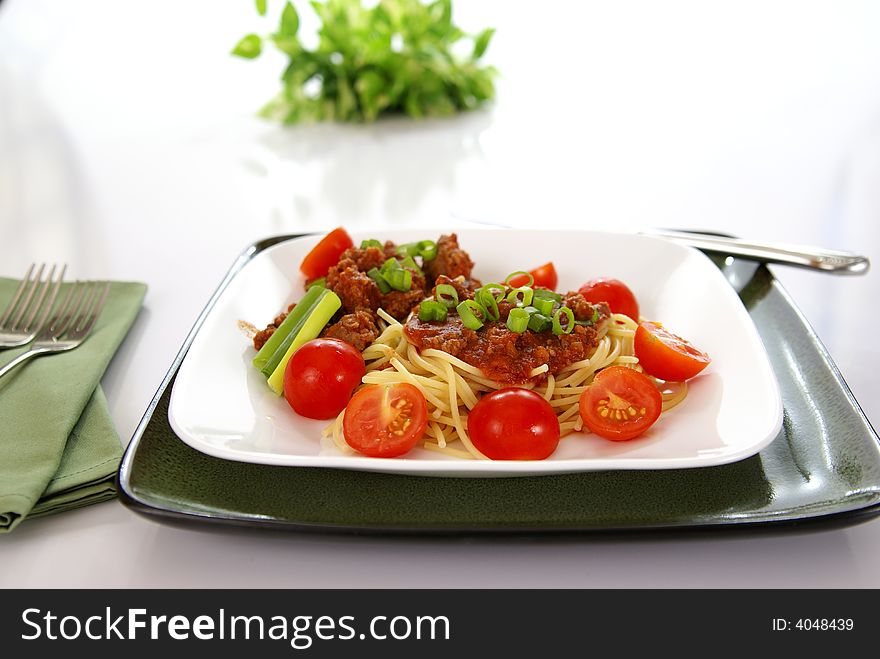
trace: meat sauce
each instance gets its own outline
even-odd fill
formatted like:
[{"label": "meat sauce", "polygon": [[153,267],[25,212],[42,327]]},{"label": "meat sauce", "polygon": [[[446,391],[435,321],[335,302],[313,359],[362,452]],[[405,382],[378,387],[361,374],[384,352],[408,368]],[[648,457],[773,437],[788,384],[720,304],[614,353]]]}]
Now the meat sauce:
[{"label": "meat sauce", "polygon": [[[508,384],[521,384],[529,380],[531,372],[537,367],[548,364],[548,373],[556,375],[569,364],[588,358],[596,347],[610,315],[607,304],[592,305],[577,293],[569,293],[563,298],[564,304],[573,310],[576,320],[586,321],[592,318],[594,308],[598,313],[598,320],[592,325],[576,325],[570,334],[555,335],[550,331],[538,333],[530,331],[515,333],[507,328],[505,322],[512,305],[499,303],[500,320],[487,323],[477,331],[466,328],[458,315],[450,313],[445,322],[422,322],[415,313],[406,323],[404,331],[409,341],[422,350],[434,348],[443,351],[483,371],[487,378]],[[536,381],[546,380],[547,373],[537,376]]]},{"label": "meat sauce", "polygon": [[[460,248],[456,234],[442,235],[437,242],[437,253],[435,258],[422,264],[423,272],[409,268],[412,282],[410,290],[382,293],[376,283],[366,273],[372,268],[380,268],[388,258],[400,258],[397,246],[389,240],[383,247],[350,248],[342,254],[337,264],[330,268],[326,277],[326,286],[340,297],[342,305],[341,310],[320,336],[342,339],[361,351],[379,336],[377,309],[381,309],[398,320],[406,318],[412,309],[427,296],[433,282],[439,278],[454,277],[470,277],[473,262],[465,251]],[[289,310],[278,315],[269,325],[254,336],[254,348],[259,351],[294,306],[290,305]]]}]

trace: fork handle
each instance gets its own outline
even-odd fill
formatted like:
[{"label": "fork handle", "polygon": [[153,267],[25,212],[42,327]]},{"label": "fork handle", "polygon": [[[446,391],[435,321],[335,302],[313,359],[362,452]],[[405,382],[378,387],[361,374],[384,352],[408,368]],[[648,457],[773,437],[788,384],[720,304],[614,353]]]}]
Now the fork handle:
[{"label": "fork handle", "polygon": [[44,354],[51,351],[43,349],[30,349],[15,358],[1,368],[0,369],[0,378],[1,378],[17,366],[30,358]]},{"label": "fork handle", "polygon": [[823,271],[836,274],[859,275],[867,273],[870,265],[869,258],[852,253],[798,245],[788,245],[752,242],[734,238],[674,230],[649,230],[641,233],[673,240],[701,250],[730,255],[771,263],[778,263]]}]

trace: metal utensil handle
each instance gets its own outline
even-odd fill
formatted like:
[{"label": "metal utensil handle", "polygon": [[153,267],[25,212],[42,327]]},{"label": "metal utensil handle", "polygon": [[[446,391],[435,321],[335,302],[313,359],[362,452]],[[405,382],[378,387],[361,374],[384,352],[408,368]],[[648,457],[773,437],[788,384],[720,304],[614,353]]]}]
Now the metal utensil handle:
[{"label": "metal utensil handle", "polygon": [[836,274],[857,275],[865,274],[870,269],[870,262],[868,258],[853,253],[802,246],[752,242],[734,238],[717,237],[688,232],[658,231],[644,231],[643,234],[675,240],[701,250],[725,254],[772,263],[778,263],[819,270]]},{"label": "metal utensil handle", "polygon": [[0,378],[1,378],[23,362],[29,359],[49,352],[48,350],[40,349],[31,349],[19,355],[1,368],[0,369]]}]

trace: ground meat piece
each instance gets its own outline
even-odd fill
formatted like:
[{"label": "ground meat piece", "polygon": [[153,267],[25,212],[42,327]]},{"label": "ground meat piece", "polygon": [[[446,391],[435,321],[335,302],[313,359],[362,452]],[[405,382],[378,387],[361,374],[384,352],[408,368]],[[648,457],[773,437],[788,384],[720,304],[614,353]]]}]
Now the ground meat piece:
[{"label": "ground meat piece", "polygon": [[406,318],[414,306],[423,300],[426,296],[426,284],[424,276],[411,268],[406,269],[410,271],[412,279],[411,287],[409,291],[391,291],[382,295],[379,306],[387,313],[398,320],[402,320]]},{"label": "ground meat piece", "polygon": [[594,309],[599,312],[597,322],[601,322],[610,316],[610,309],[606,303],[593,304],[587,301],[580,293],[574,292],[568,292],[563,297],[563,305],[571,308],[577,321],[587,321],[592,320]]},{"label": "ground meat piece", "polygon": [[414,306],[421,302],[425,297],[424,290],[414,287],[409,291],[404,292],[398,291],[392,291],[382,296],[381,307],[384,311],[399,321],[406,318],[412,310]]},{"label": "ground meat piece", "polygon": [[[359,310],[374,311],[378,308],[381,295],[378,287],[374,281],[363,272],[358,269],[356,262],[350,259],[343,259],[336,265],[329,269],[326,282],[327,287],[339,296],[344,310],[348,313],[353,313]],[[378,249],[372,248],[375,252],[380,253]]]},{"label": "ground meat piece", "polygon": [[474,264],[467,253],[459,247],[456,234],[442,235],[437,242],[437,256],[433,259],[424,263],[423,268],[428,281],[435,281],[441,275],[445,275],[453,279],[460,276],[469,279]]},{"label": "ground meat piece", "polygon": [[278,327],[286,318],[296,305],[294,304],[290,304],[286,312],[282,312],[264,329],[258,332],[253,338],[254,347],[258,352],[268,340]]},{"label": "ground meat piece", "polygon": [[328,327],[322,332],[321,336],[327,338],[337,338],[354,346],[357,350],[362,351],[376,339],[380,333],[375,321],[373,314],[365,311],[358,311],[354,313],[343,315],[339,321]]},{"label": "ground meat piece", "polygon": [[255,350],[260,351],[265,344],[277,328],[275,324],[271,324],[266,328],[258,332],[253,338],[253,343]]},{"label": "ground meat piece", "polygon": [[340,257],[340,261],[347,260],[353,261],[357,269],[364,273],[374,267],[379,269],[388,258],[381,248],[369,247],[365,249],[355,248],[351,248],[345,251]]},{"label": "ground meat piece", "polygon": [[453,279],[445,275],[441,275],[436,278],[434,288],[431,292],[432,296],[436,297],[436,286],[444,284],[453,286],[457,293],[459,301],[463,301],[469,299],[473,299],[477,288],[479,288],[480,284],[479,280],[469,279],[462,277],[457,277]]}]

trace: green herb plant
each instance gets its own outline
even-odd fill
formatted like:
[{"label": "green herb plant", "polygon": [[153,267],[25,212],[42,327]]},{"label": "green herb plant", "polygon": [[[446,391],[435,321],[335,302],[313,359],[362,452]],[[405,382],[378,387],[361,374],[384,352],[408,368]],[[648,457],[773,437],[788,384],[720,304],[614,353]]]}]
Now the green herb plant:
[{"label": "green herb plant", "polygon": [[[249,60],[259,57],[268,42],[290,57],[282,76],[282,91],[261,110],[261,115],[288,124],[318,121],[371,122],[381,115],[404,113],[414,118],[449,115],[478,107],[493,97],[495,68],[479,64],[489,45],[495,29],[487,28],[475,35],[468,35],[452,23],[452,0],[436,0],[427,4],[417,0],[381,0],[371,8],[364,7],[359,0],[311,0],[311,5],[321,22],[317,47],[312,50],[305,48],[299,37],[300,17],[292,2],[285,3],[276,32],[263,36],[251,33],[242,38],[231,53]],[[266,16],[267,0],[256,0],[257,13]],[[471,50],[468,56],[455,56],[452,50]]]}]

